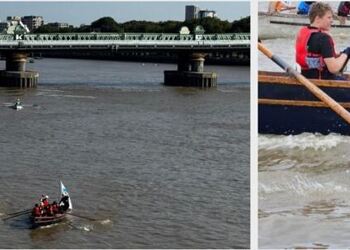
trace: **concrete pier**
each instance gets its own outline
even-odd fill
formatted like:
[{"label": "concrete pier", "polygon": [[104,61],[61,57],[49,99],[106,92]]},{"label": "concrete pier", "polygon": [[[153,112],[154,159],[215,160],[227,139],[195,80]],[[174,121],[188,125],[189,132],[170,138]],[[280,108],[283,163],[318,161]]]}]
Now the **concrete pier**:
[{"label": "concrete pier", "polygon": [[212,72],[196,72],[168,71],[164,71],[164,84],[170,86],[174,86],[195,87],[199,87],[206,88],[215,87],[217,84],[217,77],[216,73]]},{"label": "concrete pier", "polygon": [[37,86],[39,75],[39,73],[34,71],[26,71],[26,62],[28,54],[24,52],[13,51],[5,54],[4,55],[6,59],[6,69],[1,71],[0,72],[0,86],[5,87],[31,88]]},{"label": "concrete pier", "polygon": [[164,85],[173,86],[198,87],[206,88],[215,87],[217,84],[217,77],[216,73],[212,72],[204,72],[204,60],[205,54],[201,53],[194,53],[190,54],[178,54],[178,60],[177,71],[164,71]]},{"label": "concrete pier", "polygon": [[29,88],[36,87],[38,82],[39,74],[38,72],[32,71],[22,71],[24,72],[18,71],[10,71],[2,70],[4,71],[0,71],[0,86],[3,87],[10,87],[25,88]]}]

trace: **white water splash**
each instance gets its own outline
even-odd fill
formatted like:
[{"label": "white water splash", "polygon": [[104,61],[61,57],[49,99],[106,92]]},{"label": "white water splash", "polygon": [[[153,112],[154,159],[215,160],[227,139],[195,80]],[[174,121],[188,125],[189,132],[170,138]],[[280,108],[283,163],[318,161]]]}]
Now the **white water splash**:
[{"label": "white water splash", "polygon": [[259,135],[258,143],[259,149],[269,150],[280,149],[301,149],[299,150],[311,149],[325,151],[329,149],[334,148],[338,146],[343,143],[348,145],[350,141],[350,136],[344,136],[336,134],[323,135],[319,134],[304,133],[299,135],[278,136],[264,135]]},{"label": "white water splash", "polygon": [[93,226],[91,225],[87,225],[83,226],[78,226],[77,228],[81,230],[89,232],[93,230]]},{"label": "white water splash", "polygon": [[103,225],[104,225],[112,223],[113,222],[109,219],[104,219],[106,220],[103,220],[99,223]]},{"label": "white water splash", "polygon": [[349,190],[347,186],[337,183],[331,180],[327,182],[311,179],[306,176],[300,175],[296,175],[292,178],[286,179],[268,183],[259,183],[259,193],[271,194],[275,193],[280,192],[294,193],[301,196],[307,196],[311,194],[316,192],[324,194],[328,194],[337,193],[337,194],[349,192]]}]

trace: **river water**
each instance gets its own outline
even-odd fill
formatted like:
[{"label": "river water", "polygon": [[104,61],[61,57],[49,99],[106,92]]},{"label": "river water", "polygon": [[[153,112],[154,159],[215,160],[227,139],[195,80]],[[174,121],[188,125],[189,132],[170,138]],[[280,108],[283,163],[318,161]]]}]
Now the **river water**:
[{"label": "river water", "polygon": [[[206,70],[218,72],[218,88],[205,90],[201,89],[162,86],[163,70],[177,68],[172,64],[136,63],[84,60],[43,59],[27,66],[40,72],[39,86],[34,89],[19,90],[0,88],[0,160],[0,210],[1,216],[30,207],[39,200],[41,194],[49,194],[51,202],[59,197],[59,180],[63,181],[70,193],[74,209],[73,213],[98,219],[93,221],[70,216],[66,222],[47,228],[31,230],[27,215],[0,222],[0,248],[248,248],[250,240],[249,229],[250,207],[249,158],[249,95],[249,67],[206,66]],[[16,111],[6,107],[19,96],[25,105],[23,110]],[[4,62],[0,62],[0,68],[4,68]]]},{"label": "river water", "polygon": [[[350,137],[335,134],[325,135],[305,133],[294,136],[259,135],[258,144],[258,180],[259,218],[258,222],[259,240],[259,248],[348,248],[350,244],[348,233],[350,229],[350,163],[349,159]],[[272,39],[262,41],[269,49],[291,65],[296,68],[294,61],[294,39]],[[282,71],[276,65],[259,52],[259,70]],[[334,37],[337,47],[337,51],[342,50],[350,45],[348,40],[341,37]]]}]

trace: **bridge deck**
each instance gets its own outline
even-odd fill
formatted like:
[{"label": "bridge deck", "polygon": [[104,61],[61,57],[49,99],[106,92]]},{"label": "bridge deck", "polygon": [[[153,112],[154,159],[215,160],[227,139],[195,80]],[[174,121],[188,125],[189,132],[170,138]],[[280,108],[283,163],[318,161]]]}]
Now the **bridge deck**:
[{"label": "bridge deck", "polygon": [[28,50],[75,49],[164,49],[201,49],[208,50],[236,48],[250,48],[250,34],[246,33],[207,34],[201,35],[164,34],[144,33],[67,33],[61,34],[36,34],[14,35],[8,34],[4,35],[0,35],[0,50],[11,50],[15,49]]}]

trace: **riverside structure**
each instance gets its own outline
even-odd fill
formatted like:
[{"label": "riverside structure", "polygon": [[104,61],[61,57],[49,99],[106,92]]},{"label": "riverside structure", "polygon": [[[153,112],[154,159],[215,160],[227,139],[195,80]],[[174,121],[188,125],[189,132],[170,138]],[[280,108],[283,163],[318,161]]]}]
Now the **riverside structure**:
[{"label": "riverside structure", "polygon": [[204,30],[200,28],[196,29],[195,34],[167,33],[70,33],[44,34],[28,34],[20,33],[0,35],[0,52],[1,56],[6,58],[6,66],[5,70],[0,71],[0,86],[15,87],[36,87],[40,73],[26,70],[26,63],[29,53],[53,51],[110,51],[114,53],[121,50],[126,51],[172,51],[176,53],[178,58],[177,66],[177,70],[164,72],[164,84],[174,86],[185,86],[208,87],[216,86],[217,82],[217,77],[215,72],[204,72],[204,65],[205,57],[208,53],[217,52],[231,52],[244,50],[249,52],[250,48],[250,33],[204,34]]}]

